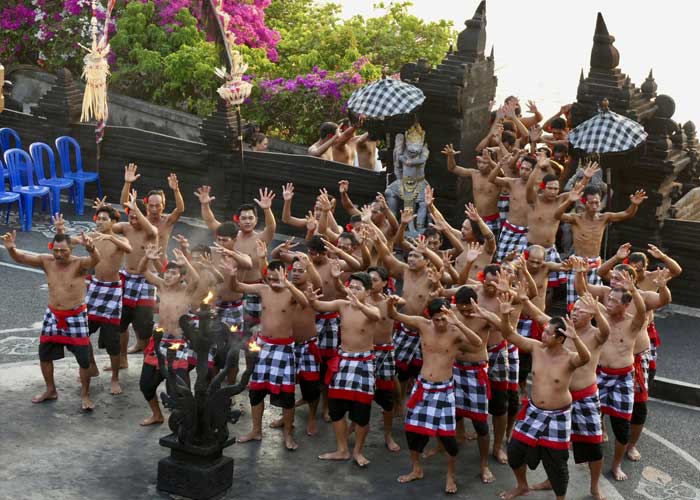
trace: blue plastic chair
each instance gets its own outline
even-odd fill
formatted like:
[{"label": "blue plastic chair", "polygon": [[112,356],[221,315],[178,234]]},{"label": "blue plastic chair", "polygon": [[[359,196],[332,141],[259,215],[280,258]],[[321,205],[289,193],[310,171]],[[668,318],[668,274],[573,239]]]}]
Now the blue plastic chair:
[{"label": "blue plastic chair", "polygon": [[[71,189],[71,196],[74,200],[74,180],[65,178],[58,177],[56,173],[55,157],[53,151],[49,145],[39,142],[32,143],[29,149],[34,165],[34,169],[39,185],[49,187],[52,193],[51,197],[52,203],[51,210],[52,214],[60,213],[60,191],[67,189]],[[49,164],[50,178],[45,177],[44,152],[48,160]]]},{"label": "blue plastic chair", "polygon": [[[96,182],[98,191],[98,195],[101,199],[103,196],[99,173],[83,171],[81,152],[78,142],[70,136],[60,136],[55,141],[56,147],[58,151],[63,177],[74,180],[75,184],[73,189],[76,214],[83,215],[84,211],[85,184],[89,182]],[[71,155],[71,149],[73,150],[75,161],[75,171],[72,170]]]},{"label": "blue plastic chair", "polygon": [[16,202],[18,203],[18,210],[21,222],[23,216],[23,209],[20,194],[12,192],[5,192],[5,184],[4,180],[0,180],[0,205],[5,204],[7,205],[7,211],[5,220],[5,224],[9,224],[9,218],[11,205]]},{"label": "blue plastic chair", "polygon": [[[4,156],[4,152],[10,149],[15,148],[22,149],[22,144],[19,135],[16,131],[10,128],[5,127],[0,129],[0,156]],[[0,160],[0,169],[2,170],[3,178],[8,178],[9,173],[5,165]],[[22,175],[25,175],[24,171]]]},{"label": "blue plastic chair", "polygon": [[[23,207],[24,215],[22,226],[22,231],[30,231],[32,226],[33,210],[33,198],[40,197],[50,196],[50,191],[48,187],[35,185],[34,176],[34,167],[30,154],[20,149],[14,148],[4,152],[4,159],[9,171],[10,183],[12,192],[17,193],[21,196],[21,203]],[[22,184],[21,171],[23,167],[27,174],[26,178],[27,180],[26,184]]]}]

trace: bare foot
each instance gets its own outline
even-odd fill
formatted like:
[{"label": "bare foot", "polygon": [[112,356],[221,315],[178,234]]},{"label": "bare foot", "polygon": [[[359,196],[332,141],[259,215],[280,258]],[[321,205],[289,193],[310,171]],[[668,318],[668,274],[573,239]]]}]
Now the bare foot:
[{"label": "bare foot", "polygon": [[112,380],[111,387],[109,392],[114,396],[123,392],[122,390],[122,386],[120,385],[118,380]]},{"label": "bare foot", "polygon": [[627,450],[626,455],[629,460],[635,462],[639,461],[641,458],[641,454],[636,447],[637,446],[631,446],[627,448]]},{"label": "bare foot", "polygon": [[606,498],[599,490],[595,489],[591,489],[590,491],[591,495],[594,499],[595,500],[607,500]]},{"label": "bare foot", "polygon": [[34,396],[31,401],[35,404],[41,403],[47,401],[57,400],[58,396],[57,392],[55,390],[51,391],[46,390],[44,393]]},{"label": "bare foot", "polygon": [[143,348],[137,345],[135,345],[127,349],[127,354],[135,354],[141,352],[142,352]]},{"label": "bare foot", "polygon": [[392,452],[396,452],[400,451],[400,446],[394,441],[393,436],[390,435],[385,437],[385,444],[388,449]]},{"label": "bare foot", "polygon": [[457,493],[457,485],[453,475],[448,475],[446,482],[445,491],[445,493],[449,494],[453,494]]},{"label": "bare foot", "polygon": [[500,494],[501,499],[505,500],[509,500],[516,497],[529,495],[530,489],[526,486],[522,487],[517,487],[513,489],[505,491]]},{"label": "bare foot", "polygon": [[328,410],[325,410],[323,413],[323,420],[327,423],[331,423],[331,419]]},{"label": "bare foot", "polygon": [[302,399],[300,399],[295,402],[295,408],[298,407],[300,407],[304,405],[308,404],[308,402]]},{"label": "bare foot", "polygon": [[272,421],[269,425],[269,427],[274,429],[283,428],[284,424],[284,420],[283,417],[279,417],[281,418]]},{"label": "bare foot", "polygon": [[397,478],[397,481],[401,483],[407,483],[412,481],[419,480],[423,479],[423,470],[419,468],[417,469],[413,469],[410,473],[406,475],[402,475]]},{"label": "bare foot", "polygon": [[307,426],[306,432],[308,436],[313,436],[317,434],[318,433],[318,429],[316,419],[309,419]]},{"label": "bare foot", "polygon": [[[128,367],[128,358],[125,356],[121,357],[120,358],[120,370],[123,369],[127,369]],[[112,371],[111,364],[107,363],[102,369],[104,371]]]},{"label": "bare foot", "polygon": [[481,470],[480,475],[480,476],[482,483],[487,484],[493,483],[495,481],[495,477],[488,467],[486,467]]},{"label": "bare foot", "polygon": [[318,459],[323,460],[348,460],[351,456],[350,451],[341,452],[343,451],[337,451],[333,452],[318,455]]},{"label": "bare foot", "polygon": [[368,467],[366,466],[369,465],[370,461],[360,453],[355,453],[354,455],[353,453],[353,458],[358,466],[362,468]]},{"label": "bare foot", "polygon": [[162,415],[158,416],[153,415],[148,418],[144,420],[139,424],[142,426],[147,426],[165,423],[163,418]]},{"label": "bare foot", "polygon": [[434,447],[429,448],[422,453],[421,456],[423,459],[427,459],[432,457],[438,454],[439,450],[440,451],[438,446],[434,446]]},{"label": "bare foot", "polygon": [[294,439],[292,435],[286,435],[285,438],[285,446],[288,451],[295,451],[298,447],[298,445]]},{"label": "bare foot", "polygon": [[605,443],[609,442],[609,437],[607,433],[604,433],[603,436],[603,442]]},{"label": "bare foot", "polygon": [[243,443],[251,441],[261,441],[262,439],[262,435],[260,431],[251,431],[251,432],[243,436],[237,437],[236,440],[237,443]]},{"label": "bare foot", "polygon": [[499,450],[494,450],[493,455],[497,462],[504,465],[508,463],[508,460],[506,452],[502,449],[497,449]]},{"label": "bare foot", "polygon": [[88,398],[90,397],[84,396],[86,397],[82,397],[82,401],[81,406],[82,410],[86,412],[90,412],[95,409],[95,404]]},{"label": "bare foot", "polygon": [[531,490],[551,490],[552,488],[551,484],[549,480],[545,480],[545,481],[535,484],[531,486],[530,487]]},{"label": "bare foot", "polygon": [[478,438],[478,434],[475,432],[466,432],[465,435],[466,440],[469,441],[475,440]]},{"label": "bare foot", "polygon": [[624,481],[628,479],[628,476],[622,471],[620,467],[616,467],[611,469],[611,472],[615,480],[620,481]]}]

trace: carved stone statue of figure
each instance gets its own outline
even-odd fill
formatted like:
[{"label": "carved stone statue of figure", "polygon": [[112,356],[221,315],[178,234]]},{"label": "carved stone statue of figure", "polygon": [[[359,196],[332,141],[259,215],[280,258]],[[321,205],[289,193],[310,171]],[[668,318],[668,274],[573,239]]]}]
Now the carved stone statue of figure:
[{"label": "carved stone statue of figure", "polygon": [[402,207],[412,208],[417,215],[415,222],[415,227],[410,227],[409,232],[413,233],[422,231],[426,225],[428,213],[425,201],[425,188],[428,184],[425,178],[425,165],[429,155],[429,151],[425,139],[425,133],[420,124],[416,123],[404,134],[396,134],[393,157],[396,179],[386,189],[385,196],[392,211],[399,217],[399,212]]}]

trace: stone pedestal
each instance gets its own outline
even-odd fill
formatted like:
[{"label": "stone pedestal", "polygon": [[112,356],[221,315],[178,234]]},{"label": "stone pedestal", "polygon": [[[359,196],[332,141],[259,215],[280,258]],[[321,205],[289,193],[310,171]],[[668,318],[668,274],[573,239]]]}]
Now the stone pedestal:
[{"label": "stone pedestal", "polygon": [[171,434],[160,439],[160,444],[171,449],[171,455],[159,461],[158,466],[157,489],[165,492],[198,500],[206,500],[226,491],[232,486],[234,462],[232,458],[223,455],[221,447],[217,446],[207,447],[183,446],[179,444],[175,435]]}]

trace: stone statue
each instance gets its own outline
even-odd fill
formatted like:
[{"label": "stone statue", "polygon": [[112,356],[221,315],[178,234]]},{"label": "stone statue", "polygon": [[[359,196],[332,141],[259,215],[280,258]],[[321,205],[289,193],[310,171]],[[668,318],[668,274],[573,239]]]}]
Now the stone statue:
[{"label": "stone statue", "polygon": [[425,139],[425,133],[420,124],[416,123],[404,134],[397,134],[395,140],[395,147],[393,153],[393,157],[396,179],[386,188],[385,196],[389,206],[398,218],[401,207],[412,208],[417,215],[415,221],[409,229],[410,233],[422,232],[426,225],[428,213],[425,201],[425,189],[428,184],[425,178],[425,165],[429,155],[429,151]]}]

